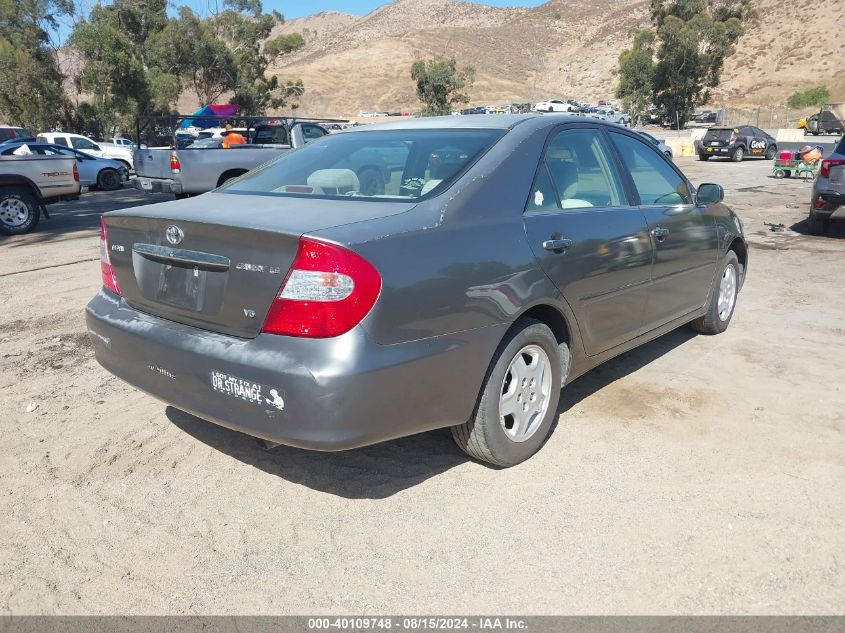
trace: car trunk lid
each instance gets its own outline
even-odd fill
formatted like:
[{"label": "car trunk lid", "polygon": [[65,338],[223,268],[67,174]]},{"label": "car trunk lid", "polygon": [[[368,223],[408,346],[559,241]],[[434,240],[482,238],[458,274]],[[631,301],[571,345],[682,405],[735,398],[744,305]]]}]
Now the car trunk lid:
[{"label": "car trunk lid", "polygon": [[171,154],[174,150],[167,148],[138,148],[133,153],[133,159],[135,171],[138,177],[168,179],[173,177],[170,166],[170,158]]},{"label": "car trunk lid", "polygon": [[181,323],[233,336],[252,338],[259,334],[265,317],[296,255],[301,235],[321,229],[398,213],[413,207],[413,203],[359,202],[272,196],[211,193],[189,200],[151,205],[104,215],[107,230],[109,254],[122,295],[131,306],[141,311]]}]

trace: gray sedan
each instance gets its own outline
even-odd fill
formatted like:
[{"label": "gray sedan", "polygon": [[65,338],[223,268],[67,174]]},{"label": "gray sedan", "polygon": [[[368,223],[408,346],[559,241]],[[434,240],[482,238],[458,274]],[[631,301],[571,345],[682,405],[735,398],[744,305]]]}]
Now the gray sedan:
[{"label": "gray sedan", "polygon": [[[515,465],[538,451],[556,420],[561,388],[598,364],[685,324],[710,335],[727,329],[747,270],[747,249],[740,220],[722,201],[723,189],[714,183],[695,187],[655,146],[623,127],[566,115],[505,115],[433,118],[383,124],[333,134],[257,168],[224,187],[197,198],[116,211],[102,216],[102,289],[87,306],[87,323],[98,361],[117,376],[185,411],[272,442],[322,450],[346,449],[449,426],[458,445],[472,457],[501,466]],[[376,189],[363,187],[364,157],[390,167]]]}]

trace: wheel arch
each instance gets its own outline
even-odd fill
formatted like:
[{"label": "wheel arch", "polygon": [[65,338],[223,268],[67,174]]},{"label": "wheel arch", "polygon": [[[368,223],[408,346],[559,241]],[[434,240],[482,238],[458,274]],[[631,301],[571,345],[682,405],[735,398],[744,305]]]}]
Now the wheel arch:
[{"label": "wheel arch", "polygon": [[248,170],[241,168],[234,168],[236,169],[231,169],[224,172],[221,175],[218,179],[216,187],[221,187],[227,180],[231,178],[235,178],[247,173]]},{"label": "wheel arch", "polygon": [[572,366],[573,352],[573,331],[567,318],[559,309],[549,304],[541,303],[533,306],[520,313],[514,323],[525,318],[534,319],[548,326],[554,335],[559,347],[564,346],[568,352],[561,355],[561,382],[566,382]]},{"label": "wheel arch", "polygon": [[4,174],[0,176],[0,189],[7,187],[23,187],[28,189],[35,198],[39,206],[43,207],[44,202],[40,190],[34,182],[27,177],[15,174]]},{"label": "wheel arch", "polygon": [[748,255],[748,247],[744,240],[740,237],[735,237],[728,247],[727,251],[733,251],[736,255],[742,268],[740,284],[740,290],[744,283],[747,271]]}]

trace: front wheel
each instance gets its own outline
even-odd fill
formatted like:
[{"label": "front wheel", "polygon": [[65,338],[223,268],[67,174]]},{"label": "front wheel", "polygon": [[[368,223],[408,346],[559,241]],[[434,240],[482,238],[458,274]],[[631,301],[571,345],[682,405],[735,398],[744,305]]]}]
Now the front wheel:
[{"label": "front wheel", "polygon": [[723,260],[719,275],[713,288],[708,304],[706,313],[691,323],[692,327],[697,331],[704,334],[713,335],[723,332],[728,328],[735,308],[737,296],[743,273],[737,257],[734,251],[728,251]]},{"label": "front wheel", "polygon": [[742,147],[737,147],[734,151],[731,157],[734,162],[741,162],[744,157],[744,151]]},{"label": "front wheel", "polygon": [[699,154],[699,160],[702,161],[708,161],[711,157],[710,155],[704,154]]},{"label": "front wheel", "polygon": [[21,187],[0,188],[0,233],[8,235],[19,235],[28,233],[36,227],[40,218],[40,208],[37,201],[30,191]]},{"label": "front wheel", "polygon": [[[522,319],[514,325],[499,346],[488,369],[473,416],[468,422],[452,428],[452,435],[459,447],[473,458],[503,467],[513,466],[526,460],[538,451],[548,435],[556,415],[560,395],[562,366],[569,367],[568,348],[558,343],[548,326],[534,319]],[[562,355],[566,355],[565,362],[561,362]]]},{"label": "front wheel", "polygon": [[777,152],[777,147],[773,145],[767,149],[764,157],[768,160],[773,160]]},{"label": "front wheel", "polygon": [[100,171],[97,177],[97,185],[99,189],[106,191],[113,191],[120,188],[122,180],[120,175],[115,169],[107,168]]}]

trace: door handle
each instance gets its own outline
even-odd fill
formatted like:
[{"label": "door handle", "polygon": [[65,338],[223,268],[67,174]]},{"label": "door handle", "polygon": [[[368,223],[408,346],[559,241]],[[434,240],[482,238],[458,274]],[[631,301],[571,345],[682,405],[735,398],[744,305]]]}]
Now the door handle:
[{"label": "door handle", "polygon": [[543,242],[542,245],[545,250],[554,251],[562,251],[572,246],[572,241],[568,239],[550,239]]},{"label": "door handle", "polygon": [[651,235],[659,242],[663,242],[669,234],[669,230],[663,227],[658,226],[651,230]]}]

